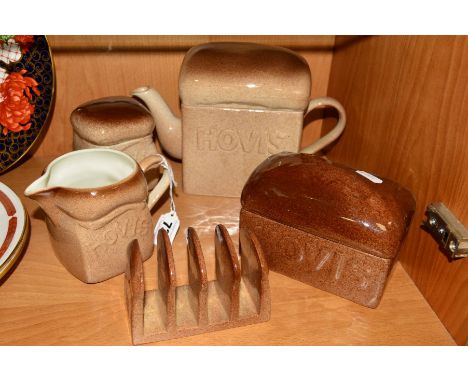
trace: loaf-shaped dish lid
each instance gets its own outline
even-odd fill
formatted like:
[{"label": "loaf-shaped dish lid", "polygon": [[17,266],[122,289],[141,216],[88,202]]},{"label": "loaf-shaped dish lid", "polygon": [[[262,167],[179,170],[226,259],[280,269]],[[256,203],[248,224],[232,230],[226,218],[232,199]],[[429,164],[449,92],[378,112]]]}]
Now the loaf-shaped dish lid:
[{"label": "loaf-shaped dish lid", "polygon": [[281,153],[270,157],[259,165],[251,175],[243,190],[241,198],[242,208],[248,211],[280,223],[382,258],[391,258],[395,257],[406,232],[415,208],[415,200],[410,192],[391,180],[374,177],[363,172],[359,173],[354,169],[335,163],[315,155],[286,153]]},{"label": "loaf-shaped dish lid", "polygon": [[72,112],[70,120],[76,134],[96,145],[111,145],[126,141],[143,137],[152,133],[155,126],[154,120],[150,112],[138,101],[130,97],[122,96],[115,96],[111,97],[106,97],[90,101],[80,105]]},{"label": "loaf-shaped dish lid", "polygon": [[179,80],[179,90],[182,104],[192,106],[215,105],[245,108],[249,107],[275,109],[283,109],[303,111],[306,107],[310,96],[311,76],[309,67],[304,58],[290,50],[284,48],[245,43],[225,42],[227,43],[211,43],[197,46],[192,48],[187,52],[181,68]]}]

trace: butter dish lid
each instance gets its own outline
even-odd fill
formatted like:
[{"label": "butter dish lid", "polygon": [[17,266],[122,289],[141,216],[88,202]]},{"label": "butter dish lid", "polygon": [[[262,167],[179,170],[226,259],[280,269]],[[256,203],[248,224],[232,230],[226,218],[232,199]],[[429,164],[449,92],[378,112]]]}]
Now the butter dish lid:
[{"label": "butter dish lid", "polygon": [[382,178],[332,162],[322,157],[306,154],[281,153],[272,156],[260,164],[251,175],[243,190],[241,198],[242,208],[248,211],[293,228],[384,258],[391,258],[395,257],[406,232],[415,208],[415,200],[410,192],[393,181]]},{"label": "butter dish lid", "polygon": [[133,98],[124,96],[111,96],[97,99],[81,104],[71,113],[70,120],[76,134],[85,139],[97,145],[110,145],[133,139],[141,138],[152,133],[155,126],[154,120],[150,112],[140,102]]},{"label": "butter dish lid", "polygon": [[180,96],[183,104],[191,106],[216,105],[233,105],[239,107],[253,107],[274,109],[305,110],[310,96],[311,78],[309,66],[303,57],[288,49],[284,48],[248,43],[220,42],[201,45],[192,48],[187,52],[180,71],[179,84]]}]

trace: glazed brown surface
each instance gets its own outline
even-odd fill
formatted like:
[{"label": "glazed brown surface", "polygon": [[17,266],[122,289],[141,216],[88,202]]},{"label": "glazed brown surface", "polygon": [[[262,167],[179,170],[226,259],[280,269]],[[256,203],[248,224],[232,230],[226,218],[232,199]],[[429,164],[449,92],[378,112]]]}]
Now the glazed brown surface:
[{"label": "glazed brown surface", "polygon": [[403,238],[415,207],[415,202],[410,192],[390,180],[384,179],[382,183],[375,183],[351,169],[341,165],[337,165],[317,156],[305,154],[280,153],[271,157],[265,161],[254,171],[244,187],[241,200],[244,209],[291,227],[383,258],[394,258]]},{"label": "glazed brown surface", "polygon": [[157,242],[158,264],[158,289],[145,291],[144,280],[144,269],[137,241],[133,242],[129,250],[129,261],[126,272],[125,291],[127,299],[127,308],[133,343],[138,344],[190,336],[268,321],[270,317],[271,305],[270,290],[268,278],[268,268],[261,249],[254,235],[246,231],[240,231],[240,250],[239,257],[227,229],[222,224],[215,227],[215,246],[216,280],[207,281],[204,256],[197,233],[190,226],[187,233],[187,244],[189,284],[177,286],[175,264],[171,243],[168,235],[164,229],[159,229]]},{"label": "glazed brown surface", "polygon": [[183,170],[184,188],[187,193],[235,197],[239,197],[246,181],[257,166],[271,154],[283,151],[298,152],[301,138],[303,117],[303,112],[281,111],[263,111],[259,112],[247,109],[225,109],[217,107],[190,107],[183,105],[184,122],[183,131],[183,154],[184,166]]},{"label": "glazed brown surface", "polygon": [[386,282],[393,264],[393,260],[370,255],[345,245],[340,244],[274,221],[242,209],[240,216],[240,224],[242,228],[248,228],[258,237],[268,265],[271,270],[368,307],[373,308],[377,307],[383,294]]},{"label": "glazed brown surface", "polygon": [[[139,241],[144,261],[151,256],[153,247],[151,215],[147,205],[148,188],[142,169],[135,163],[132,172],[125,178],[105,186],[88,188],[54,187],[39,189],[27,195],[38,203],[44,211],[51,243],[57,257],[67,270],[81,281],[88,283],[101,282],[124,272],[127,264],[127,247],[134,238]],[[56,164],[51,163],[45,172],[50,178]]]},{"label": "glazed brown surface", "polygon": [[192,48],[185,57],[181,68],[179,84],[180,96],[183,104],[188,105],[238,104],[272,108],[301,110],[305,110],[310,95],[311,77],[309,66],[303,57],[288,49],[248,43],[211,43]]},{"label": "glazed brown surface", "polygon": [[[57,208],[57,215],[51,213],[51,218],[58,224],[60,220],[65,215],[83,222],[91,222],[113,212],[118,207],[126,204],[137,203],[146,203],[148,193],[143,172],[138,166],[133,173],[119,182],[108,186],[85,189],[78,189],[63,187],[57,187],[51,188],[44,192],[30,197],[40,203],[46,203],[45,200],[50,199]],[[63,220],[60,225],[64,225]]]},{"label": "glazed brown surface", "polygon": [[81,137],[95,144],[104,145],[114,144],[125,140],[139,138],[151,134],[154,128],[154,122],[152,117],[148,110],[139,102],[131,97],[116,96],[101,98],[87,102],[77,107],[72,113],[70,119],[76,133]]}]

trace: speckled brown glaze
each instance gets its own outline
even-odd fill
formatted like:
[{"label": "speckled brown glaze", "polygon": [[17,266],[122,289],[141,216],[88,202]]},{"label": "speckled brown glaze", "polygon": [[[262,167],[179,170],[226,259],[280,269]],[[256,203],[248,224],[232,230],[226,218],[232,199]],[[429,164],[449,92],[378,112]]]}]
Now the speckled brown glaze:
[{"label": "speckled brown glaze", "polygon": [[115,96],[102,98],[87,102],[77,107],[69,117],[74,130],[73,144],[74,150],[81,149],[103,147],[111,148],[126,152],[138,161],[150,155],[157,153],[153,138],[153,132],[155,125],[152,115],[142,104],[132,97]]},{"label": "speckled brown glaze", "polygon": [[183,178],[185,191],[190,194],[219,195],[233,197],[239,197],[246,181],[257,165],[270,155],[278,151],[286,151],[297,152],[300,146],[303,117],[303,112],[281,111],[266,111],[256,112],[252,110],[234,109],[226,109],[214,107],[195,107],[183,106],[184,119],[189,120],[189,127],[184,129],[183,151],[184,155]]},{"label": "speckled brown glaze", "polygon": [[[135,161],[126,155],[125,157],[131,164],[129,176],[108,185],[89,188],[58,186],[47,186],[50,178],[67,176],[73,180],[73,171],[81,171],[79,166],[71,167],[68,173],[62,169],[58,175],[54,175],[54,167],[62,163],[66,155],[71,162],[79,163],[81,154],[86,151],[75,151],[59,158],[48,166],[43,176],[26,189],[25,194],[32,199],[36,200],[46,213],[46,221],[52,245],[57,256],[68,271],[83,282],[96,283],[125,272],[127,261],[127,249],[130,242],[135,239],[139,242],[143,259],[147,259],[151,256],[153,249],[152,220],[148,204],[148,188],[144,173]],[[38,182],[44,185],[37,188],[34,184]],[[120,156],[124,154],[112,151]]]},{"label": "speckled brown glaze", "polygon": [[327,96],[310,100],[311,74],[307,63],[303,57],[285,48],[246,43],[227,42],[206,44],[194,47],[187,52],[181,67],[179,82],[179,91],[181,100],[182,120],[175,117],[156,89],[145,86],[135,89],[132,94],[144,101],[151,111],[156,122],[156,127],[161,144],[170,154],[184,161],[183,172],[183,185],[186,192],[192,194],[239,197],[246,180],[255,167],[270,155],[284,151],[299,152],[305,114],[318,107],[330,106],[337,109],[339,117],[336,126],[324,136],[302,150],[312,153],[317,152],[340,136],[346,124],[346,113],[339,102]]},{"label": "speckled brown glaze", "polygon": [[133,343],[138,344],[159,341],[252,324],[269,320],[271,303],[268,276],[268,267],[257,239],[247,230],[240,230],[240,258],[238,257],[226,228],[220,224],[215,231],[216,280],[208,281],[205,263],[198,236],[193,228],[188,228],[187,239],[189,285],[176,286],[176,273],[170,240],[166,232],[162,228],[158,234],[158,290],[145,291],[143,268],[140,251],[135,241],[129,248],[129,259],[125,286],[126,298]]},{"label": "speckled brown glaze", "polygon": [[129,242],[135,238],[139,240],[144,261],[152,255],[153,245],[151,238],[152,226],[151,216],[146,204],[147,188],[143,173],[138,167],[131,176],[118,184],[112,186],[86,190],[59,188],[49,190],[47,194],[41,194],[31,197],[43,206],[50,203],[51,208],[47,208],[46,221],[54,251],[61,262],[69,272],[82,281],[89,283],[99,282],[123,273],[126,267],[126,249]]},{"label": "speckled brown glaze", "polygon": [[283,151],[299,152],[302,133],[304,113],[308,107],[311,85],[311,75],[309,67],[304,58],[294,52],[284,48],[246,43],[211,43],[192,48],[185,56],[180,72],[179,87],[182,104],[183,134],[184,188],[187,193],[238,197],[247,178],[257,165],[270,155]]},{"label": "speckled brown glaze", "polygon": [[411,219],[416,204],[410,192],[390,180],[382,179],[382,183],[375,183],[352,169],[313,155],[303,154],[281,153],[271,157],[258,166],[245,185],[242,195],[241,227],[246,227],[256,234],[264,250],[270,269],[336,294],[366,306],[373,307],[378,306],[390,270]]},{"label": "speckled brown glaze", "polygon": [[191,106],[221,104],[239,104],[276,109],[290,109],[298,111],[302,111],[306,108],[310,94],[311,76],[309,67],[304,58],[288,49],[248,43],[231,43],[227,42],[206,44],[191,48],[185,56],[181,69],[179,81],[180,94],[183,104]]},{"label": "speckled brown glaze", "polygon": [[257,165],[270,155],[282,151],[298,152],[300,145],[304,113],[310,97],[311,75],[307,62],[299,55],[287,49],[248,43],[211,43],[192,48],[185,56],[181,69],[179,82],[184,130],[182,147],[184,164],[183,172],[184,188],[187,193],[238,197],[247,178]]}]

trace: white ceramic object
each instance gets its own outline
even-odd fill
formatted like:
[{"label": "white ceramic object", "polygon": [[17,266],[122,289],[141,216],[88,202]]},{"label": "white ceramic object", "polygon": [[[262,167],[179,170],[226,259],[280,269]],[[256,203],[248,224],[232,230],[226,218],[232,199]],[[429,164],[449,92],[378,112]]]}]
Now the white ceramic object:
[{"label": "white ceramic object", "polygon": [[24,234],[27,226],[27,214],[18,196],[8,187],[4,184],[0,182],[0,277],[3,276],[13,263],[12,258],[19,255],[18,250],[25,238]]}]

